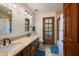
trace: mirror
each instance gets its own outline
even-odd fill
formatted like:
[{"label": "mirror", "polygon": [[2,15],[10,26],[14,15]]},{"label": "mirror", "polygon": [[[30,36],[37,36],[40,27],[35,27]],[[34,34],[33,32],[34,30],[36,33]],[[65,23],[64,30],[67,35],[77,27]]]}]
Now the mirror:
[{"label": "mirror", "polygon": [[3,34],[11,33],[12,31],[12,11],[6,7],[0,4],[0,32],[1,36]]}]

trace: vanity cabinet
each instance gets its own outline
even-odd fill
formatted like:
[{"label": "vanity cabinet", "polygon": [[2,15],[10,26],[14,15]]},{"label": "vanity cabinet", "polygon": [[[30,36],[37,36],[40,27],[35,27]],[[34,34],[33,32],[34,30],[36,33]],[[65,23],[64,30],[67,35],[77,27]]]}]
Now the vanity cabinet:
[{"label": "vanity cabinet", "polygon": [[36,39],[38,40],[33,41],[31,45],[31,56],[34,56],[36,53],[38,49],[39,39],[38,41],[39,38]]},{"label": "vanity cabinet", "polygon": [[20,52],[14,55],[15,56],[22,56],[22,51],[20,51]]},{"label": "vanity cabinet", "polygon": [[39,49],[39,38],[37,38],[35,46],[36,48],[36,53]]},{"label": "vanity cabinet", "polygon": [[35,40],[27,46],[21,51],[14,56],[35,56],[36,53],[39,48],[39,38],[38,38]]},{"label": "vanity cabinet", "polygon": [[21,54],[19,53],[14,56],[21,56]]},{"label": "vanity cabinet", "polygon": [[28,46],[24,48],[22,52],[22,56],[30,56],[30,45],[28,45]]},{"label": "vanity cabinet", "polygon": [[32,47],[31,45],[31,56],[34,56],[36,52],[35,50],[36,48],[34,44]]},{"label": "vanity cabinet", "polygon": [[21,51],[14,56],[30,56],[30,45],[26,47]]}]

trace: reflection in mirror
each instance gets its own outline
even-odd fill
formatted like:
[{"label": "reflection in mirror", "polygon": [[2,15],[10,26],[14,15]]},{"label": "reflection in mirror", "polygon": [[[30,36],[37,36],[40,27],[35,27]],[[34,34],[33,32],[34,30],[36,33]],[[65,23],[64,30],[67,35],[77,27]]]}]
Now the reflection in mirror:
[{"label": "reflection in mirror", "polygon": [[29,31],[29,19],[25,19],[25,31]]},{"label": "reflection in mirror", "polygon": [[12,11],[6,7],[0,4],[0,34],[5,34],[13,32],[12,31]]}]

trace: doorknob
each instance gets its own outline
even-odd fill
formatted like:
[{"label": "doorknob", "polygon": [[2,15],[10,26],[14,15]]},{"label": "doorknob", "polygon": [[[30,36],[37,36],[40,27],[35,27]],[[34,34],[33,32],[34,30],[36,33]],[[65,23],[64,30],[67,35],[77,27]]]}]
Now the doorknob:
[{"label": "doorknob", "polygon": [[62,40],[62,42],[65,42],[65,40]]}]

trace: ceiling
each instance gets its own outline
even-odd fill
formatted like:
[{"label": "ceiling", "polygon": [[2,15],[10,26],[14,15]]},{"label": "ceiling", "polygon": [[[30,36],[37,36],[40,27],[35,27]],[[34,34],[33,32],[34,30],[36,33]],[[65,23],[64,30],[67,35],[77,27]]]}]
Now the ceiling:
[{"label": "ceiling", "polygon": [[58,12],[63,11],[63,4],[61,3],[27,3],[27,6],[35,13],[39,13],[52,12]]}]

